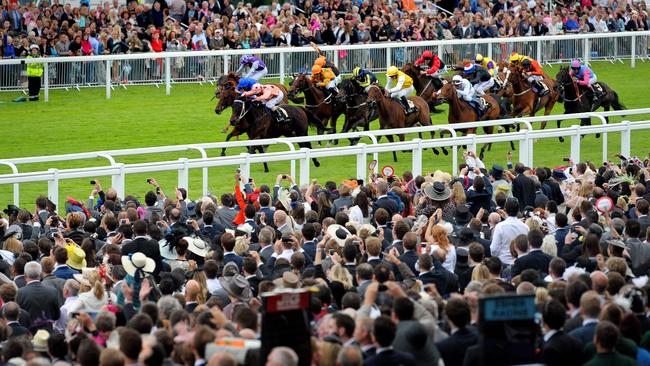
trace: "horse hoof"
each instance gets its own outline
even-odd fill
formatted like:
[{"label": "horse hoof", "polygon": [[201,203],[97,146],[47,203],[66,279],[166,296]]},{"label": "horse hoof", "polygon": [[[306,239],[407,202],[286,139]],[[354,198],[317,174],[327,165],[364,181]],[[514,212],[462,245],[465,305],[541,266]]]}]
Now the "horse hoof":
[{"label": "horse hoof", "polygon": [[331,147],[331,143],[328,141],[325,146],[325,148],[330,148]]},{"label": "horse hoof", "polygon": [[435,156],[439,155],[439,152],[437,148],[433,148],[433,151],[434,155],[437,155]]},{"label": "horse hoof", "polygon": [[562,142],[564,142],[564,138],[563,137],[559,137],[559,141]]},{"label": "horse hoof", "polygon": [[333,142],[335,146],[339,144],[339,141],[338,140],[334,140]]},{"label": "horse hoof", "polygon": [[447,149],[442,149],[444,155],[447,156],[449,154]]},{"label": "horse hoof", "polygon": [[595,136],[596,138],[600,138],[600,134],[598,132]]},{"label": "horse hoof", "polygon": [[222,151],[220,155],[220,156],[224,157],[222,156],[226,156],[226,155],[225,151]]},{"label": "horse hoof", "polygon": [[314,161],[314,166],[316,167],[320,167],[321,165],[319,161]]}]

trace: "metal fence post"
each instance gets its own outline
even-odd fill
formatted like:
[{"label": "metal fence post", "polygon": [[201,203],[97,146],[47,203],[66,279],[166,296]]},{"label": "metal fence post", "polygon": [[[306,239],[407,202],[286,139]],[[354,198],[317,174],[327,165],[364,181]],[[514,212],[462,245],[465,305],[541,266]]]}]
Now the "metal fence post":
[{"label": "metal fence post", "polygon": [[168,97],[171,93],[171,63],[172,61],[170,57],[166,57],[168,58],[164,58],[165,68],[165,78],[166,90],[166,94]]},{"label": "metal fence post", "polygon": [[635,68],[636,62],[636,35],[633,34],[631,37],[631,68]]},{"label": "metal fence post", "polygon": [[106,99],[110,99],[111,97],[111,62],[110,60],[106,60],[106,68],[105,66],[106,72],[105,84],[106,92]]},{"label": "metal fence post", "polygon": [[586,39],[583,39],[583,55],[584,63],[585,65],[589,65],[590,51],[590,43],[588,38],[584,38]]},{"label": "metal fence post", "polygon": [[53,176],[52,179],[48,181],[48,198],[58,206],[59,204],[58,200],[59,184],[58,169],[48,169],[48,172],[52,173]]},{"label": "metal fence post", "polygon": [[621,124],[625,124],[626,128],[625,130],[621,131],[621,145],[620,150],[622,155],[628,157],[630,156],[631,142],[631,136],[630,121],[626,120],[621,122]]},{"label": "metal fence post", "polygon": [[304,155],[300,160],[300,169],[299,186],[308,185],[310,182],[310,149],[306,148],[301,148],[300,150]]},{"label": "metal fence post", "polygon": [[179,162],[180,162],[184,165],[178,171],[178,187],[176,188],[185,188],[189,193],[189,170],[188,159],[186,158],[179,158]]},{"label": "metal fence post", "polygon": [[491,60],[493,57],[493,46],[492,42],[490,42],[488,43],[488,47],[487,58],[488,56]]},{"label": "metal fence post", "polygon": [[44,76],[43,74],[44,80],[44,101],[47,102],[49,101],[49,63],[45,62],[47,63],[44,63]]},{"label": "metal fence post", "polygon": [[574,125],[572,129],[574,130],[571,133],[571,152],[570,156],[572,161],[576,163],[580,161],[580,145],[581,141],[580,126],[578,125]]},{"label": "metal fence post", "polygon": [[528,137],[529,131],[525,129],[524,133],[525,133],[524,139],[520,140],[519,141],[519,162],[527,166],[529,166],[529,156],[530,150],[529,148],[530,140]]},{"label": "metal fence post", "polygon": [[279,77],[280,81],[280,84],[284,85],[285,81],[285,54],[286,53],[282,52],[278,55],[280,55],[280,73]]},{"label": "metal fence post", "polygon": [[543,64],[542,50],[542,46],[541,41],[538,40],[536,43],[537,56],[537,60],[541,66],[542,63]]},{"label": "metal fence post", "polygon": [[229,71],[229,56],[225,55],[223,55],[223,75],[227,75]]},{"label": "metal fence post", "polygon": [[476,134],[468,134],[467,136],[471,138],[472,140],[471,144],[468,147],[468,151],[472,151],[476,153],[477,149],[476,136]]},{"label": "metal fence post", "polygon": [[390,67],[392,62],[391,59],[391,49],[392,48],[388,47],[386,49],[386,68]]},{"label": "metal fence post", "polygon": [[367,178],[366,170],[367,168],[367,155],[366,151],[367,145],[364,143],[359,143],[357,146],[361,147],[361,152],[357,153],[356,178],[366,180]]},{"label": "metal fence post", "polygon": [[246,178],[250,178],[250,154],[248,153],[240,153],[240,156],[244,158],[244,162],[240,164],[240,175]]},{"label": "metal fence post", "polygon": [[117,163],[113,165],[120,168],[119,169],[119,173],[115,175],[112,175],[112,188],[113,188],[117,191],[118,197],[125,197],[125,173],[124,164],[122,163]]},{"label": "metal fence post", "polygon": [[422,174],[422,139],[417,138],[412,140],[413,142],[417,143],[417,147],[412,150],[412,170],[413,176],[417,176]]}]

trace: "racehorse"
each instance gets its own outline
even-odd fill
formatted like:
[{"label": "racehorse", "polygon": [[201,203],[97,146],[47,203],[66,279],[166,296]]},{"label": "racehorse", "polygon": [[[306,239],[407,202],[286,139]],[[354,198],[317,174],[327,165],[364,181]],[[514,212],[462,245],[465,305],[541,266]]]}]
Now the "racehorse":
[{"label": "racehorse", "polygon": [[[547,116],[552,112],[553,107],[559,98],[559,93],[557,89],[557,85],[555,81],[546,75],[543,76],[543,81],[549,89],[549,93],[537,101],[538,97],[531,85],[528,81],[520,68],[514,65],[510,65],[509,68],[510,73],[508,77],[508,83],[512,85],[513,95],[512,103],[513,105],[513,117],[520,117],[527,113],[531,117],[535,115],[538,110],[544,107],[544,115]],[[547,121],[541,122],[541,129],[545,128]]]},{"label": "racehorse", "polygon": [[499,88],[496,92],[497,95],[511,101],[513,93],[512,88],[512,84],[508,83],[508,79],[510,72],[507,64],[504,61],[497,63],[497,67],[495,71],[495,75],[494,78],[496,83],[499,84]]},{"label": "racehorse", "polygon": [[300,100],[295,96],[300,92],[304,93],[306,105],[306,109],[313,113],[321,122],[323,126],[327,127],[329,119],[331,127],[330,132],[336,133],[336,121],[345,111],[345,104],[337,101],[335,97],[331,95],[326,97],[326,92],[315,85],[305,73],[299,73],[291,83],[290,90],[288,94],[289,99],[295,102]]},{"label": "racehorse", "polygon": [[[368,101],[377,105],[380,125],[380,129],[390,129],[397,128],[412,127],[419,123],[422,126],[432,126],[429,107],[426,101],[418,96],[410,96],[406,98],[411,101],[417,109],[417,111],[407,115],[400,103],[386,95],[386,91],[378,85],[371,85],[368,91]],[[392,134],[386,136],[390,143],[394,141]],[[395,162],[397,162],[397,156],[395,151],[393,151],[393,157]],[[400,141],[404,141],[404,135],[398,135]],[[431,138],[434,138],[435,133],[431,131]],[[433,153],[438,154],[437,148]]]},{"label": "racehorse", "polygon": [[[242,98],[237,98],[232,107],[233,113],[230,119],[230,125],[241,131],[245,131],[250,140],[273,138],[277,138],[282,136],[289,137],[308,136],[308,126],[311,124],[317,127],[320,132],[324,129],[319,120],[300,106],[284,105],[277,106],[285,111],[288,121],[281,123],[277,123],[274,116],[270,112],[262,103],[255,103]],[[250,146],[248,149],[251,154],[257,151],[263,154],[268,146]],[[301,147],[311,148],[311,142],[303,142],[297,144]],[[319,168],[320,164],[317,158],[312,158],[314,165]],[[268,164],[264,162],[264,171],[268,172]]]},{"label": "racehorse", "polygon": [[[568,68],[562,66],[556,75],[556,79],[561,91],[565,109],[565,114],[589,112],[594,111],[602,106],[606,112],[611,109],[618,110],[626,109],[625,107],[619,100],[618,94],[606,84],[602,82],[597,82],[598,86],[602,89],[603,95],[594,103],[590,93],[585,88],[581,88],[571,76]],[[582,126],[587,125],[591,125],[591,118],[582,118],[580,124]],[[560,126],[560,121],[557,121],[558,129]],[[597,138],[601,134],[596,134]],[[564,140],[561,136],[560,141]],[[608,117],[605,118],[609,122]]]},{"label": "racehorse", "polygon": [[401,70],[402,71],[413,79],[413,85],[416,91],[416,95],[424,99],[429,105],[431,112],[436,113],[442,112],[434,107],[438,105],[435,93],[441,88],[444,83],[443,79],[436,77],[432,77],[421,74],[422,69],[418,66],[416,66],[412,63],[406,63]]},{"label": "racehorse", "polygon": [[359,126],[363,126],[364,131],[368,131],[370,127],[370,123],[379,117],[377,108],[370,108],[372,104],[367,101],[368,97],[366,91],[351,79],[344,79],[339,86],[340,92],[336,99],[345,104],[345,121],[342,132],[344,133],[353,130],[357,130]]},{"label": "racehorse", "polygon": [[[232,106],[235,100],[239,97],[241,93],[235,90],[240,78],[238,74],[231,72],[230,73],[223,75],[218,79],[215,91],[215,98],[218,98],[218,102],[215,108],[215,112],[218,116],[226,109]],[[229,132],[225,139],[226,143],[234,137],[238,138],[242,133],[235,128]],[[285,96],[282,101],[283,105],[288,103],[288,92],[285,86],[281,84],[271,84],[278,86]],[[228,132],[229,125],[226,125],[221,132],[224,133]],[[226,149],[224,147],[221,152],[221,156],[225,156]]]},{"label": "racehorse", "polygon": [[[495,120],[501,117],[501,108],[499,104],[497,96],[484,95],[483,99],[487,102],[489,106],[484,115],[479,119],[476,111],[466,102],[458,96],[456,88],[451,82],[442,87],[436,94],[437,98],[449,104],[448,121],[450,124],[488,120]],[[479,157],[483,159],[485,150],[491,150],[491,142],[481,148]],[[464,135],[476,133],[476,128],[468,128],[461,131]],[[486,134],[493,134],[493,126],[486,126],[482,128]],[[509,132],[510,125],[507,125],[503,127]],[[511,147],[514,151],[514,145],[511,140]],[[441,131],[441,136],[443,135],[445,131]]]}]

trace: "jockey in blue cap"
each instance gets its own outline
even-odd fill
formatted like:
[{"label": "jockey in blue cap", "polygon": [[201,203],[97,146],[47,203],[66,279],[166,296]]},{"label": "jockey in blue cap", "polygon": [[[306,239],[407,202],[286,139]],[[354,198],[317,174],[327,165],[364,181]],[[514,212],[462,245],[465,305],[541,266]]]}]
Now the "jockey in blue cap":
[{"label": "jockey in blue cap", "polygon": [[247,77],[243,77],[245,78],[241,78],[236,88],[236,90],[240,92],[249,91],[252,89],[253,85],[257,83],[255,79]]},{"label": "jockey in blue cap", "polygon": [[248,67],[249,69],[248,73],[244,77],[253,79],[258,81],[268,73],[268,70],[263,60],[257,57],[249,55],[245,55],[241,57],[240,66],[236,72],[241,73],[244,69]]}]

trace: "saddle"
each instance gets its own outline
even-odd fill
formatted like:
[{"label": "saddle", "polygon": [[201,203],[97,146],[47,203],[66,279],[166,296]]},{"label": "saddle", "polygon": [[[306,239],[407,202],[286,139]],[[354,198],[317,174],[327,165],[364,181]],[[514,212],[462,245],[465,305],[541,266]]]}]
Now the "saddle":
[{"label": "saddle", "polygon": [[418,110],[414,103],[410,100],[405,97],[400,97],[402,98],[394,98],[402,107],[404,110],[406,115],[408,115],[417,111]]},{"label": "saddle", "polygon": [[484,97],[478,97],[480,98],[471,99],[473,100],[467,103],[474,109],[477,114],[477,117],[480,119],[487,111],[490,107],[490,105]]},{"label": "saddle", "polygon": [[287,112],[284,108],[278,106],[275,110],[276,111],[271,111],[277,122],[281,123],[286,122],[289,120],[289,116]]},{"label": "saddle", "polygon": [[546,96],[550,91],[549,87],[548,86],[544,81],[537,81],[533,83],[532,87],[533,91],[537,94],[539,99],[540,98]]}]

